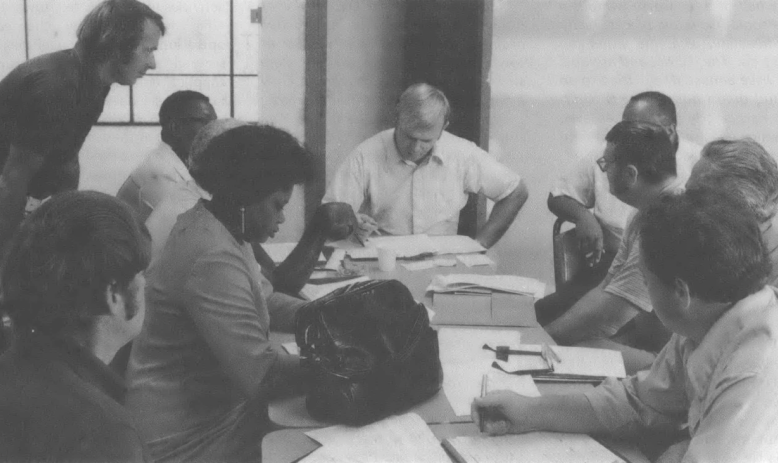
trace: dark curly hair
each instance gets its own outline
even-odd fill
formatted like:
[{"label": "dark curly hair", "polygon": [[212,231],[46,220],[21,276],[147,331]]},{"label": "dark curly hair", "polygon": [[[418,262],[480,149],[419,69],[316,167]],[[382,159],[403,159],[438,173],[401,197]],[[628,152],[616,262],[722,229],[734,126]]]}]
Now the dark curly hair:
[{"label": "dark curly hair", "polygon": [[280,190],[287,189],[306,181],[312,176],[312,158],[295,137],[285,131],[269,125],[246,125],[229,130],[211,140],[203,151],[195,155],[191,160],[191,174],[199,185],[214,196],[214,200],[240,205],[246,205],[260,200]]},{"label": "dark curly hair", "polygon": [[771,270],[771,264],[756,217],[744,203],[726,192],[719,192],[712,189],[701,188],[678,195],[666,195],[636,217],[640,228],[641,254],[647,268],[665,284],[672,286],[677,278],[686,282],[692,295],[707,302],[736,302],[757,291],[765,285]]},{"label": "dark curly hair", "polygon": [[114,284],[121,290],[125,290],[136,275],[148,266],[150,254],[150,236],[133,212],[124,202],[106,194],[92,191],[71,191],[55,195],[25,220],[11,241],[0,279],[3,298],[3,308],[12,319],[16,330],[37,329],[55,335],[75,336],[87,334],[97,316],[108,312],[105,296],[108,286]]}]

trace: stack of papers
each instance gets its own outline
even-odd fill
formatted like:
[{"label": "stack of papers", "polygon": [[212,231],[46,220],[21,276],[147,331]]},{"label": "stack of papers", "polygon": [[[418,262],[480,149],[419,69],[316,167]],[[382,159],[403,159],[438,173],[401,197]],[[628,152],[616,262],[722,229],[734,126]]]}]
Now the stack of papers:
[{"label": "stack of papers", "polygon": [[414,461],[437,463],[450,463],[450,459],[424,420],[414,413],[410,413],[403,415],[390,417],[374,423],[360,427],[352,427],[340,425],[305,432],[308,436],[323,445],[299,462],[303,463],[364,462],[381,460],[387,462]]},{"label": "stack of papers", "polygon": [[377,259],[377,251],[379,247],[390,249],[394,251],[398,259],[416,259],[434,256],[440,254],[458,254],[481,253],[487,250],[477,242],[469,237],[461,235],[441,236],[429,236],[425,234],[415,234],[417,235],[394,236],[377,236],[369,238],[363,247],[346,239],[329,244],[336,249],[344,249],[353,260],[370,260]]},{"label": "stack of papers", "polygon": [[468,274],[450,274],[448,275],[436,275],[426,290],[438,293],[487,293],[496,291],[527,295],[537,298],[543,297],[545,290],[545,283],[535,279],[511,275],[490,275]]},{"label": "stack of papers", "polygon": [[[494,360],[494,366],[508,373],[519,372],[529,370],[541,370],[550,368],[554,371],[546,373],[531,374],[535,381],[562,382],[585,382],[602,381],[607,377],[626,378],[626,373],[621,352],[612,350],[577,347],[549,346],[557,355],[561,361],[550,359],[548,361],[539,355],[530,355],[512,354],[508,356],[508,361]],[[510,347],[509,349],[536,352],[540,353],[541,345],[519,345]],[[497,347],[490,344],[491,348]]]}]

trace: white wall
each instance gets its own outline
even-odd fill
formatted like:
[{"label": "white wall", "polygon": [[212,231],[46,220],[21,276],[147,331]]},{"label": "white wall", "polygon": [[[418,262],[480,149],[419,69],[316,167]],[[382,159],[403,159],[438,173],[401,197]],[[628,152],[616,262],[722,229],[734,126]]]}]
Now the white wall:
[{"label": "white wall", "polygon": [[495,0],[492,72],[491,127],[492,147],[502,152],[502,160],[519,172],[528,182],[531,195],[518,220],[495,249],[502,258],[502,270],[540,278],[552,284],[551,229],[554,217],[546,208],[547,195],[556,177],[602,138],[618,119],[630,96],[645,90],[660,90],[676,100],[681,135],[701,144],[714,138],[751,136],[775,154],[778,144],[778,2],[758,0],[655,0],[635,2],[596,0]]}]

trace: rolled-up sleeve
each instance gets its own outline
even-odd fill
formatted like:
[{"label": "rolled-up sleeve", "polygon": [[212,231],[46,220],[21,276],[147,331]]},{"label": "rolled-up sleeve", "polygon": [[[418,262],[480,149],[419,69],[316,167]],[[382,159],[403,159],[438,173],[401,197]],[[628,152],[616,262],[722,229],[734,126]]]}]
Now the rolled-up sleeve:
[{"label": "rolled-up sleeve", "polygon": [[553,197],[562,196],[567,196],[579,202],[585,207],[589,209],[594,207],[596,198],[595,191],[595,174],[593,169],[597,168],[596,164],[593,159],[587,158],[577,163],[574,168],[557,179],[550,192]]},{"label": "rolled-up sleeve", "polygon": [[651,369],[621,380],[610,378],[598,387],[585,394],[601,423],[614,435],[633,435],[643,429],[678,429],[685,424],[689,405],[685,390],[684,374],[682,359],[682,340],[675,334],[656,359]]},{"label": "rolled-up sleeve", "polygon": [[467,158],[467,162],[465,176],[465,190],[469,193],[483,193],[485,196],[494,201],[500,201],[512,193],[519,185],[521,177],[504,165],[495,160],[491,155],[479,148],[474,144],[472,144],[472,149]]},{"label": "rolled-up sleeve", "polygon": [[268,318],[264,297],[257,298],[252,286],[252,276],[239,256],[224,252],[215,252],[201,256],[194,265],[185,286],[185,305],[203,338],[221,365],[225,374],[250,398],[257,394],[265,377],[276,361],[278,353],[273,350],[268,339]]}]

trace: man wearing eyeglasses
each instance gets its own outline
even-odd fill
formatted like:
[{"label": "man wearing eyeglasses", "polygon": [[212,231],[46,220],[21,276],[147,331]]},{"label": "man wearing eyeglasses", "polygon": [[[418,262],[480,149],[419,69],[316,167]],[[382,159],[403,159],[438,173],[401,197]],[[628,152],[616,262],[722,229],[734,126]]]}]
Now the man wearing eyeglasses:
[{"label": "man wearing eyeglasses", "polygon": [[[617,253],[604,280],[575,303],[567,312],[544,327],[558,344],[608,348],[622,350],[629,375],[649,366],[665,340],[661,335],[667,330],[658,330],[660,324],[652,313],[653,309],[638,263],[639,249],[638,231],[633,217],[627,225]],[[643,122],[621,121],[606,134],[606,147],[603,154],[596,162],[600,170],[607,175],[610,193],[637,211],[632,217],[663,195],[677,193],[683,186],[683,180],[677,176],[675,149],[665,129],[658,125]]]},{"label": "man wearing eyeglasses", "polygon": [[161,143],[151,151],[137,168],[133,171],[117,193],[117,197],[128,203],[139,215],[144,223],[155,207],[174,189],[183,187],[192,180],[187,166],[190,148],[195,136],[202,127],[216,119],[216,113],[207,96],[195,91],[185,90],[175,92],[164,100],[159,111],[159,117],[161,128]]},{"label": "man wearing eyeglasses", "polygon": [[[568,309],[588,291],[599,284],[605,276],[616,253],[629,216],[635,209],[611,194],[607,176],[593,161],[601,156],[605,147],[604,143],[587,156],[571,171],[560,177],[554,185],[548,197],[548,209],[558,217],[575,224],[575,231],[580,249],[587,257],[590,270],[560,287],[556,288],[556,292],[538,301],[535,305],[539,321],[543,324],[548,323]],[[623,111],[622,120],[653,123],[665,129],[675,150],[678,177],[684,182],[688,179],[692,168],[699,158],[702,147],[678,136],[676,110],[673,99],[659,92],[646,91],[633,96]]]}]

